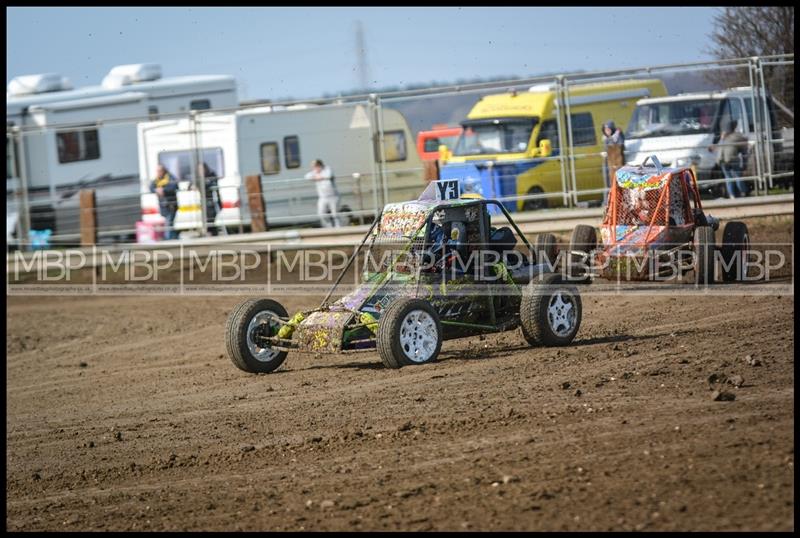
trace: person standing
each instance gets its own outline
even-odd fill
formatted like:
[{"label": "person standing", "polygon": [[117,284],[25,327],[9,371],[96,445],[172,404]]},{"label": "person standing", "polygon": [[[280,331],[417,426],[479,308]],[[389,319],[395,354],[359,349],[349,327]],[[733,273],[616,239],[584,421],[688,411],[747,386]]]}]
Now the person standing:
[{"label": "person standing", "polygon": [[335,185],[333,172],[330,167],[325,165],[321,159],[315,159],[312,163],[312,169],[305,175],[305,179],[314,180],[318,196],[318,215],[323,227],[339,227],[341,224],[338,213],[339,195]]},{"label": "person standing", "polygon": [[217,229],[215,225],[215,220],[217,213],[218,205],[217,201],[218,195],[218,178],[216,172],[212,169],[204,162],[199,162],[198,169],[197,178],[199,182],[204,184],[205,193],[206,221],[208,224],[207,229],[209,234],[213,236],[217,236]]},{"label": "person standing", "polygon": [[177,192],[178,186],[177,181],[162,164],[158,164],[156,172],[156,178],[151,182],[150,191],[156,193],[159,199],[159,204],[161,215],[166,219],[166,227],[164,235],[164,239],[172,239],[175,235],[173,231],[175,215],[177,211]]},{"label": "person standing", "polygon": [[748,195],[748,188],[744,181],[740,179],[745,168],[746,160],[746,156],[748,152],[748,139],[740,133],[736,131],[737,124],[737,120],[730,120],[720,138],[718,145],[720,146],[719,163],[726,180],[726,186],[729,198],[743,197]]},{"label": "person standing", "polygon": [[[609,190],[617,168],[625,164],[624,147],[624,135],[621,129],[616,126],[614,120],[609,120],[602,126],[602,137],[606,153],[606,157],[603,164],[603,172],[606,191],[604,191],[603,200],[604,207],[607,201]],[[619,157],[618,162],[615,162],[613,166],[609,166],[609,149],[612,147],[619,147]]]}]

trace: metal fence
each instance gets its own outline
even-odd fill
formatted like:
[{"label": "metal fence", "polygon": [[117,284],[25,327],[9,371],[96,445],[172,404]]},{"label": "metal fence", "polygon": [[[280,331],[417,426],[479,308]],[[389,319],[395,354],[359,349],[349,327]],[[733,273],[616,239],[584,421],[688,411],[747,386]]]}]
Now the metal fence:
[{"label": "metal fence", "polygon": [[[694,167],[706,196],[762,196],[783,188],[794,189],[793,134],[793,54],[774,56],[655,66],[615,71],[562,74],[515,80],[301,102],[262,103],[229,109],[182,111],[135,117],[113,117],[47,124],[42,121],[7,127],[7,222],[10,242],[27,245],[50,229],[49,243],[76,243],[80,236],[82,218],[91,211],[100,243],[134,239],[138,223],[163,210],[150,192],[157,164],[165,164],[181,183],[182,204],[169,228],[186,236],[248,232],[252,221],[251,200],[261,195],[269,227],[320,226],[316,183],[305,175],[312,159],[320,158],[333,168],[343,224],[370,221],[386,203],[414,199],[432,175],[462,178],[465,187],[502,201],[510,211],[536,210],[601,204],[609,188],[608,150],[603,141],[602,123],[612,119],[625,134],[625,161],[636,164],[652,153],[667,165]],[[416,149],[416,133],[438,123],[465,125],[460,141],[435,163],[424,163]],[[747,146],[736,164],[719,162],[727,139],[719,140],[730,120],[737,120],[736,130]],[[96,191],[95,207],[81,207],[79,193],[87,188]],[[248,191],[246,177],[257,175],[261,193]],[[207,187],[202,162],[207,164],[215,180]],[[652,85],[645,89],[647,80],[661,81],[663,91]]]}]

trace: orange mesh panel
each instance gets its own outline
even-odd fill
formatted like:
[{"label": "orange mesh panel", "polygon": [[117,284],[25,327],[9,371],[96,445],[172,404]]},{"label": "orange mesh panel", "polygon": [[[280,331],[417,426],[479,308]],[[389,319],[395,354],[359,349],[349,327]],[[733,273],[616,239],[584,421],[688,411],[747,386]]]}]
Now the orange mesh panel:
[{"label": "orange mesh panel", "polygon": [[679,225],[684,225],[691,222],[692,217],[690,203],[690,199],[689,182],[692,177],[687,170],[682,175],[673,177],[669,196],[670,209],[669,207],[670,224]]},{"label": "orange mesh panel", "polygon": [[650,228],[649,228],[644,242],[648,244],[653,226],[663,226],[669,224],[669,213],[670,187],[671,181],[668,180],[659,194],[655,209],[651,213],[651,219],[649,223]]},{"label": "orange mesh panel", "polygon": [[[662,188],[649,190],[639,189],[628,189],[616,188],[612,189],[609,214],[603,224],[620,225],[651,225],[662,226],[668,224],[668,199],[669,183]],[[661,196],[667,193],[664,200]]]}]

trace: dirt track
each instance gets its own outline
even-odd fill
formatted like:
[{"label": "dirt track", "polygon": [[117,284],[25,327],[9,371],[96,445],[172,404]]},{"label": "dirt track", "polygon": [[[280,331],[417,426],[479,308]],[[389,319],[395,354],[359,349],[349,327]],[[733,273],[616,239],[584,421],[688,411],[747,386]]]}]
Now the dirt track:
[{"label": "dirt track", "polygon": [[[236,370],[224,354],[223,331],[226,315],[240,298],[186,297],[10,297],[7,315],[7,530],[123,529],[302,530],[390,529],[515,530],[794,530],[794,296],[738,296],[584,297],[584,318],[575,345],[561,349],[527,348],[519,332],[446,342],[439,363],[396,371],[384,369],[374,352],[336,357],[291,354],[278,373],[254,376]],[[751,227],[754,240],[793,241],[793,220]],[[712,401],[708,378],[713,373],[744,377],[742,386],[716,385],[736,395],[735,402]],[[291,309],[312,307],[318,298],[280,298]],[[748,365],[747,354],[761,363]]]}]

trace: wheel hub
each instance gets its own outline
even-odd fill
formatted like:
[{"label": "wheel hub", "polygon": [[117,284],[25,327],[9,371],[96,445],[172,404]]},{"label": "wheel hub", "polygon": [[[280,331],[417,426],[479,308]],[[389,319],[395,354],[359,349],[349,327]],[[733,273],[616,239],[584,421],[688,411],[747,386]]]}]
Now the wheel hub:
[{"label": "wheel hub", "polygon": [[249,351],[256,360],[263,362],[270,362],[281,352],[263,344],[260,337],[273,335],[278,324],[275,320],[279,317],[274,313],[270,311],[262,311],[255,315],[249,323],[247,331],[247,343]]},{"label": "wheel hub", "polygon": [[553,332],[559,336],[566,336],[573,329],[575,322],[575,310],[571,296],[561,292],[556,292],[550,299],[548,306],[548,321]]},{"label": "wheel hub", "polygon": [[430,359],[437,347],[438,333],[435,321],[427,312],[420,310],[413,310],[406,315],[401,325],[400,334],[400,343],[403,351],[407,358],[415,362],[424,362]]}]

